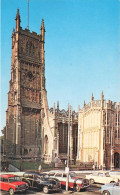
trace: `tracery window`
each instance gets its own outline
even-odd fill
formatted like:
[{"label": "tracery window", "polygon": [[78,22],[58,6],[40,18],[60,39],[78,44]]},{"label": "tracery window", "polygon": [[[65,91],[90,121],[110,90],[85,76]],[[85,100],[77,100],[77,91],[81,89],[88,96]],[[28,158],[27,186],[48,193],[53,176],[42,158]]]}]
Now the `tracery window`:
[{"label": "tracery window", "polygon": [[27,42],[26,45],[26,52],[30,55],[34,55],[35,53],[35,47],[33,43],[31,42]]},{"label": "tracery window", "polygon": [[58,124],[59,136],[59,144],[60,142],[59,148],[59,152],[62,153],[67,153],[67,148],[68,138],[67,140],[68,136],[68,124],[64,123],[60,123]]}]

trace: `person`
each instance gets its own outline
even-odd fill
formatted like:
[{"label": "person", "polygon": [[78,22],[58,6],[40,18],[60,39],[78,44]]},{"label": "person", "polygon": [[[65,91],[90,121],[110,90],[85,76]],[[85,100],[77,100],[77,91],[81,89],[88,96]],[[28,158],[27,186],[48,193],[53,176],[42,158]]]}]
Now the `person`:
[{"label": "person", "polygon": [[42,167],[40,164],[38,169],[39,171],[40,174]]}]

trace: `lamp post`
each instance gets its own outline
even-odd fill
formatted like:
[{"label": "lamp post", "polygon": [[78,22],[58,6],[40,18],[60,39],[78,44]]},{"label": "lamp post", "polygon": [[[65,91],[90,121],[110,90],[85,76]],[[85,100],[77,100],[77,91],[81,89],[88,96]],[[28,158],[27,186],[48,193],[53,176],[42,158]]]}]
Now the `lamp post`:
[{"label": "lamp post", "polygon": [[111,128],[111,171],[113,168],[113,128]]},{"label": "lamp post", "polygon": [[66,191],[68,191],[69,185],[69,162],[70,148],[70,107],[68,104],[68,142],[67,155],[67,165],[66,169],[67,175],[66,187]]}]

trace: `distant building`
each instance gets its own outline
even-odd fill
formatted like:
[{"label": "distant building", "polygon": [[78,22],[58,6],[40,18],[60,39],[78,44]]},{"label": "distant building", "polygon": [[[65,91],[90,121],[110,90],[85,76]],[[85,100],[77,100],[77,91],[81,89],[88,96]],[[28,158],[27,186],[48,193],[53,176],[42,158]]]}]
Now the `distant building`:
[{"label": "distant building", "polygon": [[77,157],[77,161],[84,162],[94,162],[95,165],[98,169],[99,167],[106,168],[112,168],[110,169],[116,168],[120,168],[120,102],[118,106],[115,102],[110,101],[110,99],[107,103],[102,92],[101,96],[101,100],[94,100],[93,94],[90,103],[86,105],[84,101],[84,104],[83,109],[79,109],[78,116],[78,146]]}]

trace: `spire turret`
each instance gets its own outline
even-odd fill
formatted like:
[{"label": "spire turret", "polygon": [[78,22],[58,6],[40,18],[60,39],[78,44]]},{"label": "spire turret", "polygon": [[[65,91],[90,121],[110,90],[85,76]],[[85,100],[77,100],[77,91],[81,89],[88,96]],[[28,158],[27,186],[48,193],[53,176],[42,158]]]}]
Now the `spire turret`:
[{"label": "spire turret", "polygon": [[13,28],[12,36],[13,35],[15,34],[15,29]]},{"label": "spire turret", "polygon": [[94,99],[93,93],[92,92],[91,101],[95,100]]},{"label": "spire turret", "polygon": [[21,21],[19,13],[19,9],[17,9],[17,12],[15,20],[16,20],[16,32],[19,31],[20,23]]},{"label": "spire turret", "polygon": [[42,19],[41,29],[42,41],[45,41],[45,30],[44,23],[44,19]]},{"label": "spire turret", "polygon": [[15,42],[15,29],[13,27],[12,38],[12,49],[13,49]]},{"label": "spire turret", "polygon": [[55,102],[53,106],[53,112],[55,116],[55,108],[56,110],[55,106]]},{"label": "spire turret", "polygon": [[57,110],[59,113],[59,101],[57,101]]},{"label": "spire turret", "polygon": [[83,107],[85,107],[86,106],[85,99],[84,102]]},{"label": "spire turret", "polygon": [[104,97],[103,92],[102,90],[101,97],[101,106],[103,109],[104,103]]},{"label": "spire turret", "polygon": [[105,99],[104,98],[104,95],[102,90],[101,96],[101,100]]}]

